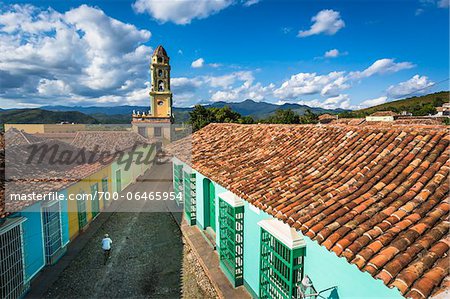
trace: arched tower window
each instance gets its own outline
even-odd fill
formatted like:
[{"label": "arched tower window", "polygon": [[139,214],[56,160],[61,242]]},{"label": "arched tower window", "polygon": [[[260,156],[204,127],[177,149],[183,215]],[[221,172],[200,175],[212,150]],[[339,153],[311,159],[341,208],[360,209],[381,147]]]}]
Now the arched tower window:
[{"label": "arched tower window", "polygon": [[158,70],[158,77],[163,77],[163,73],[164,74],[162,70]]},{"label": "arched tower window", "polygon": [[158,57],[157,60],[158,63],[163,63],[163,61],[162,57]]},{"label": "arched tower window", "polygon": [[158,91],[164,91],[164,82],[161,80],[159,80],[158,83]]}]

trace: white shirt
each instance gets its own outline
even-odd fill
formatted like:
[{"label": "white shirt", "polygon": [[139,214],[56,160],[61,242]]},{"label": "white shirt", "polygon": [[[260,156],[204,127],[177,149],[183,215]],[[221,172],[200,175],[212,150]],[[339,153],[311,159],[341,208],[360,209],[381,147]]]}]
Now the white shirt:
[{"label": "white shirt", "polygon": [[102,249],[105,250],[110,250],[111,248],[112,241],[109,237],[107,238],[103,238],[102,241]]}]

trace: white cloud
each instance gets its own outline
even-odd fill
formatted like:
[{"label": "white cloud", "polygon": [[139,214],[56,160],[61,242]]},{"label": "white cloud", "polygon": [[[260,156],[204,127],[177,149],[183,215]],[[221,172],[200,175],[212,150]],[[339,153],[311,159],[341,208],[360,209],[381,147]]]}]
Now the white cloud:
[{"label": "white cloud", "polygon": [[358,109],[364,108],[366,107],[370,107],[382,104],[387,102],[388,97],[386,96],[382,96],[377,98],[371,99],[369,99],[362,102],[360,104],[358,107]]},{"label": "white cloud", "polygon": [[72,88],[67,84],[63,81],[59,80],[53,80],[41,79],[37,88],[39,94],[45,96],[57,96],[62,94],[63,95],[70,95],[72,91]]},{"label": "white cloud", "polygon": [[194,68],[200,68],[204,66],[204,59],[202,58],[198,58],[200,59],[195,60],[191,63],[191,67]]},{"label": "white cloud", "polygon": [[419,95],[428,93],[428,87],[434,86],[434,82],[430,80],[427,76],[423,76],[415,75],[410,79],[406,81],[400,83],[396,85],[391,85],[387,90],[388,96],[396,98],[408,95]]},{"label": "white cloud", "polygon": [[204,81],[210,85],[212,87],[219,87],[225,89],[227,89],[231,87],[234,83],[238,81],[243,82],[248,82],[246,83],[250,85],[253,83],[254,79],[252,72],[248,71],[238,71],[240,72],[235,72],[228,74],[220,76],[209,76],[203,77]]},{"label": "white cloud", "polygon": [[[272,84],[265,86],[258,82],[254,84],[254,77],[252,71],[240,71],[218,76],[199,76],[191,78],[183,77],[171,79],[171,83],[174,94],[174,100],[176,104],[189,105],[195,104],[201,100],[214,102],[219,101],[225,101],[229,102],[236,101],[241,101],[247,99],[252,99],[256,101],[260,101],[265,99],[270,100],[273,96],[273,91],[276,85]],[[201,95],[202,91],[209,91],[208,95]]]},{"label": "white cloud", "polygon": [[339,12],[332,10],[322,10],[315,16],[311,18],[312,22],[314,22],[309,30],[299,31],[298,36],[301,37],[305,37],[318,34],[322,34],[333,35],[341,29],[345,27],[345,22],[342,20]]},{"label": "white cloud", "polygon": [[331,50],[325,52],[324,57],[329,58],[334,58],[339,56],[340,54],[339,50],[335,49],[331,49]]},{"label": "white cloud", "polygon": [[[348,95],[346,94],[341,94],[336,96],[328,98],[325,101],[317,99],[307,100],[302,100],[295,103],[302,105],[306,105],[310,107],[318,107],[326,109],[335,109],[339,108],[344,109],[349,109],[350,107],[350,99]],[[279,103],[283,103],[281,100]]]},{"label": "white cloud", "polygon": [[139,13],[147,13],[160,22],[172,22],[181,25],[189,24],[194,19],[203,19],[224,9],[233,4],[233,0],[216,0],[212,1],[208,0],[198,0],[194,1],[190,0],[165,1],[157,0],[138,0],[133,4],[133,8]]},{"label": "white cloud", "polygon": [[244,0],[243,2],[243,6],[247,7],[251,6],[260,2],[260,0]]},{"label": "white cloud", "polygon": [[288,80],[282,83],[280,87],[274,91],[274,95],[280,99],[292,99],[304,95],[320,94],[323,96],[334,96],[340,93],[338,91],[344,90],[350,87],[344,72],[331,72],[326,75],[318,75],[315,73],[299,73],[293,76]]},{"label": "white cloud", "polygon": [[437,7],[444,8],[448,8],[450,5],[450,0],[439,0],[437,4],[439,6]]},{"label": "white cloud", "polygon": [[109,17],[102,10],[84,5],[70,10],[65,13],[60,13],[50,8],[43,10],[30,5],[14,5],[4,7],[0,14],[0,53],[0,97],[22,102],[22,98],[28,98],[31,103],[48,103],[48,99],[55,98],[64,99],[66,103],[93,102],[98,98],[104,96],[119,96],[123,99],[135,90],[144,88],[148,70],[145,64],[151,54],[151,48],[143,44],[149,40],[151,33],[146,30],[139,30],[134,26]]},{"label": "white cloud", "polygon": [[373,76],[373,75],[378,74],[392,73],[407,69],[413,68],[415,65],[410,62],[403,62],[395,63],[394,59],[390,59],[384,58],[385,59],[380,59],[376,61],[370,66],[366,69],[362,71],[352,72],[350,75],[351,77],[356,79]]}]

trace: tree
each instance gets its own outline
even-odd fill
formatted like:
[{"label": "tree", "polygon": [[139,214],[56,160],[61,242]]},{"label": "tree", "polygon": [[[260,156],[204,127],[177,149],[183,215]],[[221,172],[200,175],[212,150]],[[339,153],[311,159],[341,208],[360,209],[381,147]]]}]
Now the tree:
[{"label": "tree", "polygon": [[189,122],[192,126],[194,132],[202,128],[211,123],[234,123],[249,124],[254,123],[253,118],[249,116],[243,117],[238,113],[234,111],[229,107],[225,106],[221,108],[212,107],[210,108],[206,108],[200,105],[196,105],[193,110],[189,114],[190,118]]},{"label": "tree", "polygon": [[318,123],[318,115],[314,114],[310,109],[307,109],[304,115],[300,117],[300,123],[305,124],[314,124]]},{"label": "tree", "polygon": [[296,124],[300,123],[300,116],[296,113],[290,109],[282,110],[284,109],[277,109],[274,114],[268,117],[265,121],[266,123],[277,124]]},{"label": "tree", "polygon": [[196,105],[193,110],[189,112],[189,122],[192,126],[192,129],[194,132],[201,129],[202,128],[212,122],[212,114],[210,110],[201,105]]}]

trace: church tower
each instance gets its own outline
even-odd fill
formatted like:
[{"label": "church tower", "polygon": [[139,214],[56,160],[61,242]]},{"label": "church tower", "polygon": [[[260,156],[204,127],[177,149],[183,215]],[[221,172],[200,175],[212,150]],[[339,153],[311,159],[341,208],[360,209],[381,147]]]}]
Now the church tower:
[{"label": "church tower", "polygon": [[170,69],[169,58],[165,49],[160,45],[155,50],[152,56],[151,67],[151,78],[150,105],[151,105],[150,116],[157,118],[167,118],[172,119],[172,93],[170,89]]},{"label": "church tower", "polygon": [[133,111],[132,120],[132,130],[145,137],[155,139],[159,143],[163,143],[171,140],[171,125],[173,121],[172,106],[172,93],[170,87],[170,69],[169,58],[165,49],[160,44],[155,50],[152,56],[150,67],[151,77],[150,104],[150,109],[147,111]]}]

